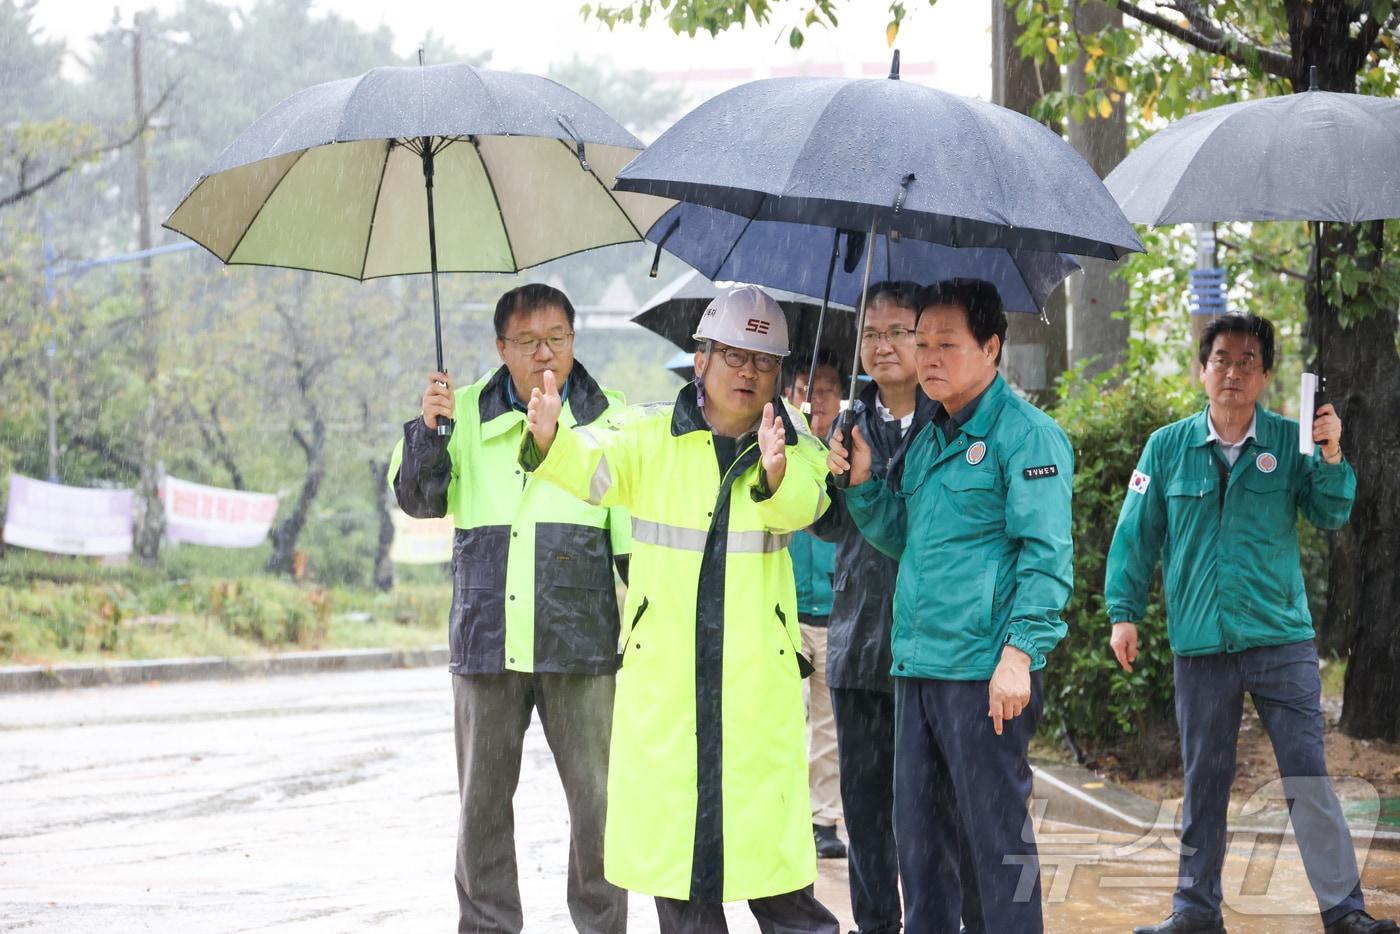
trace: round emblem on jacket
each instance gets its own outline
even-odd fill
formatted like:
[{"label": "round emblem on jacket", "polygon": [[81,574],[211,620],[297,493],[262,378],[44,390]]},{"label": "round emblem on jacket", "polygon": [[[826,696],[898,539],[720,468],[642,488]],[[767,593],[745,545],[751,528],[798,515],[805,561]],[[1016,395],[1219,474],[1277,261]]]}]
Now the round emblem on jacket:
[{"label": "round emblem on jacket", "polygon": [[1259,454],[1256,459],[1256,465],[1259,471],[1266,474],[1274,472],[1278,465],[1277,457],[1271,453],[1265,452]]},{"label": "round emblem on jacket", "polygon": [[977,441],[969,447],[965,456],[966,462],[970,465],[976,465],[981,463],[986,454],[986,444],[982,441]]}]

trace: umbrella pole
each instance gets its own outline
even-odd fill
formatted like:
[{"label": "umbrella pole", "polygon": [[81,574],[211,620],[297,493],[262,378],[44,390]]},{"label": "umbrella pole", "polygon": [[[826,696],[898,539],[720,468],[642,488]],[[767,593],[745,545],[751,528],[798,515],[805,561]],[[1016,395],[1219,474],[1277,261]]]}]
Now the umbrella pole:
[{"label": "umbrella pole", "polygon": [[[872,218],[870,229],[866,244],[866,258],[860,298],[857,308],[855,331],[857,346],[853,358],[846,408],[839,420],[844,442],[849,450],[853,450],[853,442],[851,432],[854,422],[853,407],[856,395],[857,378],[860,364],[859,343],[864,325],[867,296],[875,248],[876,218]],[[832,479],[837,488],[844,489],[849,486],[849,470]]]},{"label": "umbrella pole", "polygon": [[834,236],[823,298],[812,348],[812,354],[802,411],[810,416],[811,410],[810,401],[817,368],[820,345],[834,277],[834,270],[839,252],[840,227],[834,231]]},{"label": "umbrella pole", "polygon": [[[438,280],[438,266],[436,246],[433,188],[434,163],[431,137],[421,137],[420,142],[427,203],[428,236],[429,242],[431,282],[433,304],[434,326],[436,346],[436,362],[438,372],[446,373],[443,360],[440,309],[440,298]],[[439,417],[437,424],[437,434],[441,437],[451,436],[453,426],[452,420]]]},{"label": "umbrella pole", "polygon": [[1316,266],[1314,277],[1314,320],[1316,327],[1315,342],[1316,348],[1317,404],[1321,404],[1325,386],[1323,363],[1323,347],[1325,326],[1323,312],[1324,305],[1323,284],[1322,225],[1320,221],[1314,221],[1312,225],[1314,244],[1314,254]]}]

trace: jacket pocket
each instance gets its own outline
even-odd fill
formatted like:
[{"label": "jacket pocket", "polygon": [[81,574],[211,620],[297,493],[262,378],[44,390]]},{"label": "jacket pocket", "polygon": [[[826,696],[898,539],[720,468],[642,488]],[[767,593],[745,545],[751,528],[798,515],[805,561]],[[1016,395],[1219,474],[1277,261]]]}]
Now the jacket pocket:
[{"label": "jacket pocket", "polygon": [[807,678],[814,673],[815,669],[811,662],[800,650],[800,646],[793,643],[791,634],[787,626],[786,617],[779,604],[775,606],[775,615],[783,632],[783,636],[786,647],[779,647],[779,654],[782,655],[791,650],[796,659],[799,677],[803,679]]},{"label": "jacket pocket", "polygon": [[[449,619],[449,638],[452,665],[478,670],[490,660],[498,659],[503,653],[505,634],[505,588],[509,527],[501,525],[455,530],[453,553],[453,596]],[[490,667],[500,664],[492,660]]]},{"label": "jacket pocket", "polygon": [[638,638],[638,626],[649,607],[649,598],[644,596],[634,616],[617,656],[617,664],[620,669],[629,649],[634,648],[640,652],[642,646]]},{"label": "jacket pocket", "polygon": [[535,593],[534,644],[536,669],[554,671],[582,671],[612,663],[618,643],[619,617],[611,558],[611,546],[607,529],[575,524],[541,522],[535,524]]},{"label": "jacket pocket", "polygon": [[1005,522],[1005,496],[997,488],[997,478],[988,467],[978,468],[964,467],[949,472],[942,482],[946,502],[952,507],[959,521],[975,527],[999,526]]}]

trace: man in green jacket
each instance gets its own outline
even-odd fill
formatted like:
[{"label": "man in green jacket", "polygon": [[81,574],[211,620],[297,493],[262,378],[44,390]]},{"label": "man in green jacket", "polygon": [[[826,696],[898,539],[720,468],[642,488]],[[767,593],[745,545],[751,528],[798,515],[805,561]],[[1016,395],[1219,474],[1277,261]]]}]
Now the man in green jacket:
[{"label": "man in green jacket", "polygon": [[[409,421],[389,467],[389,479],[401,508],[414,517],[452,516],[456,525],[449,633],[460,804],[456,878],[460,932],[517,934],[523,923],[515,857],[513,799],[521,765],[523,736],[537,710],[565,791],[570,820],[568,907],[581,934],[616,934],[626,929],[626,893],[604,879],[602,854],[608,752],[619,629],[613,566],[630,549],[626,512],[582,503],[550,484],[533,480],[516,463],[526,424],[525,404],[547,376],[564,388],[563,423],[587,425],[622,406],[621,396],[603,390],[572,356],[574,309],[562,290],[533,283],[503,294],[493,317],[502,367],[473,385],[454,391],[446,373],[430,373],[420,416]],[[449,439],[436,434],[439,418],[457,419]]]},{"label": "man in green jacket", "polygon": [[1136,621],[1141,618],[1158,558],[1162,560],[1185,781],[1179,879],[1171,916],[1159,924],[1134,929],[1139,934],[1217,934],[1223,932],[1221,874],[1226,847],[1226,823],[1244,692],[1249,692],[1273,744],[1307,874],[1316,895],[1327,934],[1373,934],[1398,930],[1392,922],[1374,920],[1366,913],[1349,832],[1329,780],[1324,752],[1318,660],[1301,569],[1296,525],[1299,512],[1320,529],[1338,529],[1349,519],[1356,479],[1340,450],[1341,423],[1332,405],[1320,406],[1311,430],[1318,447],[1311,456],[1299,453],[1298,423],[1263,409],[1256,401],[1270,382],[1274,360],[1274,330],[1265,318],[1238,314],[1214,318],[1202,335],[1198,354],[1209,405],[1197,414],[1160,429],[1151,436],[1131,478],[1108,558],[1105,595],[1113,628],[1110,644],[1121,666],[1129,672],[1138,655]]},{"label": "man in green jacket", "polygon": [[907,930],[921,934],[957,934],[961,925],[970,934],[1035,934],[1043,930],[1037,852],[1027,821],[1032,779],[1026,751],[1040,717],[1044,658],[1067,631],[1060,615],[1072,588],[1071,502],[1073,452],[1066,435],[1050,417],[1016,395],[997,372],[1007,325],[999,294],[989,282],[950,279],[927,290],[917,322],[916,359],[921,388],[938,406],[905,455],[901,474],[883,483],[870,480],[871,449],[858,427],[849,454],[838,432],[832,439],[829,463],[833,474],[851,473],[844,503],[852,519],[873,545],[899,561],[892,634],[893,673],[896,681],[895,770],[895,832]]}]

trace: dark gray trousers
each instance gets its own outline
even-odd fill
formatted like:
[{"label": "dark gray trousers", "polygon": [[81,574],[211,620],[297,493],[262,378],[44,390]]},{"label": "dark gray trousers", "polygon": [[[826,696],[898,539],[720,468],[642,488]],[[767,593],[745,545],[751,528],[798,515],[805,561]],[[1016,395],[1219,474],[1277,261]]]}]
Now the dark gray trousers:
[{"label": "dark gray trousers", "polygon": [[627,892],[608,883],[603,876],[603,836],[606,807],[607,766],[615,679],[609,675],[502,673],[453,677],[456,749],[460,797],[460,815],[455,876],[459,905],[459,934],[519,934],[523,925],[515,849],[513,800],[520,773],[523,741],[533,710],[537,710],[566,795],[571,833],[567,894],[569,912],[579,934],[618,934],[626,930]]},{"label": "dark gray trousers", "polygon": [[894,696],[892,692],[832,687],[830,692],[838,743],[841,795],[849,844],[848,871],[853,916],[860,934],[897,934],[901,927],[901,899],[898,885],[899,869],[893,824],[894,814]]},{"label": "dark gray trousers", "polygon": [[[748,904],[762,934],[839,934],[840,926],[834,915],[815,898],[813,886],[781,895],[749,900]],[[728,929],[722,904],[656,897],[660,934],[726,934]]]},{"label": "dark gray trousers", "polygon": [[1227,809],[1236,767],[1236,756],[1244,693],[1248,690],[1274,749],[1299,849],[1325,925],[1364,907],[1351,836],[1328,776],[1324,750],[1318,659],[1313,641],[1257,648],[1236,653],[1174,658],[1175,697],[1185,775],[1179,875],[1183,883],[1174,896],[1174,911],[1194,917],[1221,918],[1221,873],[1226,850]]}]

